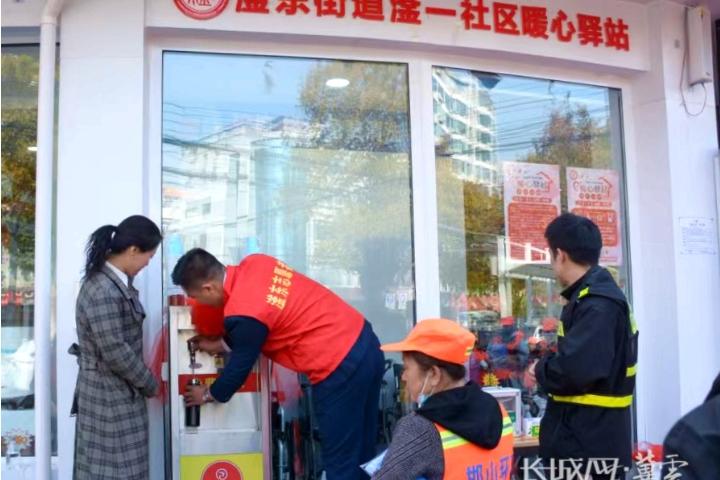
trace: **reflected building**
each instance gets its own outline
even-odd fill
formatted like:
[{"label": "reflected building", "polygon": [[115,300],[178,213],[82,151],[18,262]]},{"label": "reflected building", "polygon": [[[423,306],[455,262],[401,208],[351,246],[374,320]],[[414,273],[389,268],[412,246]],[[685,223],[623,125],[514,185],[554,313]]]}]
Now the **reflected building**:
[{"label": "reflected building", "polygon": [[185,250],[195,247],[205,248],[222,256],[224,261],[234,261],[241,257],[243,248],[252,243],[249,238],[254,235],[256,218],[254,195],[256,186],[252,174],[253,143],[266,134],[267,121],[253,119],[241,121],[210,135],[194,140],[178,139],[168,135],[164,136],[163,195],[163,223],[170,236],[182,232],[180,240],[181,248]]},{"label": "reflected building", "polygon": [[495,153],[496,139],[496,121],[494,105],[488,91],[495,85],[490,75],[476,75],[473,71],[447,68],[434,68],[432,76],[434,108],[434,127],[435,143],[441,154],[452,157],[452,170],[460,179],[487,186],[489,193],[499,194],[502,177]]},{"label": "reflected building", "polygon": [[350,270],[315,264],[312,259],[322,254],[318,250],[319,239],[328,235],[327,229],[335,212],[333,195],[328,195],[325,201],[313,203],[308,194],[310,189],[317,188],[308,177],[309,167],[327,162],[328,152],[317,148],[311,142],[313,127],[306,121],[285,116],[272,118],[256,117],[239,121],[212,134],[193,141],[176,139],[169,136],[164,137],[164,224],[172,250],[169,254],[168,271],[182,252],[194,247],[201,247],[218,254],[224,262],[236,262],[247,255],[261,251],[283,259],[296,268],[331,288],[346,292],[359,288],[359,276]]}]

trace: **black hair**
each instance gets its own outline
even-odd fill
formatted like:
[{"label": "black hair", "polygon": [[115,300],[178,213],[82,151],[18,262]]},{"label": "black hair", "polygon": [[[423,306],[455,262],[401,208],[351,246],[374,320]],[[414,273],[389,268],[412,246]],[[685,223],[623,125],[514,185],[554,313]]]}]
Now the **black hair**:
[{"label": "black hair", "polygon": [[162,235],[157,225],[151,220],[141,215],[135,215],[127,218],[118,225],[106,225],[99,228],[92,233],[87,243],[86,248],[85,278],[101,270],[107,258],[112,254],[119,254],[133,246],[137,247],[141,252],[147,252],[156,249],[162,240]]},{"label": "black hair", "polygon": [[188,251],[180,258],[174,268],[171,276],[173,283],[186,289],[210,280],[222,278],[224,271],[224,266],[210,253],[200,248],[196,248]]},{"label": "black hair", "polygon": [[564,213],[551,221],[545,231],[545,237],[554,257],[557,249],[566,252],[572,261],[578,264],[586,266],[593,266],[598,264],[602,247],[602,237],[598,226],[588,218],[569,213]]},{"label": "black hair", "polygon": [[421,370],[426,371],[430,370],[434,365],[445,371],[451,379],[457,381],[465,378],[466,373],[466,369],[464,365],[447,362],[417,351],[402,352],[413,359],[420,366]]}]

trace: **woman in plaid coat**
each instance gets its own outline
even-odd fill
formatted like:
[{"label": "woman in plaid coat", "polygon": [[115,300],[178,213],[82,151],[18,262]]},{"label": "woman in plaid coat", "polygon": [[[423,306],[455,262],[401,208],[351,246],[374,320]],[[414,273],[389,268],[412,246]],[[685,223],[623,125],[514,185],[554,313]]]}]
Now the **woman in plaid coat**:
[{"label": "woman in plaid coat", "polygon": [[152,221],[142,216],[131,216],[116,226],[109,225],[101,227],[92,234],[88,243],[85,278],[76,303],[76,316],[78,344],[71,347],[71,353],[78,355],[79,371],[76,389],[76,430],[74,476],[75,480],[148,479],[148,424],[146,398],[155,396],[158,389],[157,381],[143,361],[143,322],[145,314],[131,281],[149,262],[162,239],[160,231]]}]

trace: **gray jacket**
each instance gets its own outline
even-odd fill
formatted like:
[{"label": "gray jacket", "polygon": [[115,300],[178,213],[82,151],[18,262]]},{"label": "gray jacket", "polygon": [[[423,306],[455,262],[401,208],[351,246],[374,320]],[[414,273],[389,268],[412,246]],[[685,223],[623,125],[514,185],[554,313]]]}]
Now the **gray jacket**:
[{"label": "gray jacket", "polygon": [[372,480],[415,480],[419,478],[430,480],[442,480],[444,473],[444,460],[441,439],[437,429],[431,421],[413,412],[399,420],[393,434],[392,441],[383,461],[381,469],[373,475]]},{"label": "gray jacket", "polygon": [[78,337],[79,371],[76,389],[77,414],[75,448],[74,478],[78,480],[89,479],[148,479],[148,423],[145,397],[155,396],[159,386],[143,360],[143,322],[145,314],[132,283],[127,287],[109,268],[104,267],[101,272],[93,274],[84,281],[76,305],[76,320]]}]

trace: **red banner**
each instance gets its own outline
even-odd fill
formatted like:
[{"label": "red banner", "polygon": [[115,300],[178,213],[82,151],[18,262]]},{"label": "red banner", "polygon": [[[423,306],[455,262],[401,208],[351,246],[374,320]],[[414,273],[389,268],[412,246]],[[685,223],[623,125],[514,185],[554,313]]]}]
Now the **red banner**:
[{"label": "red banner", "polygon": [[227,10],[236,15],[257,15],[291,17],[346,18],[358,21],[374,22],[388,22],[393,24],[419,26],[432,17],[454,21],[466,31],[487,31],[495,34],[530,38],[536,41],[546,41],[551,38],[564,43],[574,43],[591,48],[603,47],[623,51],[630,51],[630,37],[629,26],[624,19],[592,14],[588,12],[576,13],[550,8],[540,5],[482,0],[458,0],[451,2],[438,0],[233,0],[234,8],[227,8],[230,0],[174,0],[177,9],[187,16],[197,20],[209,20],[219,16]]}]

